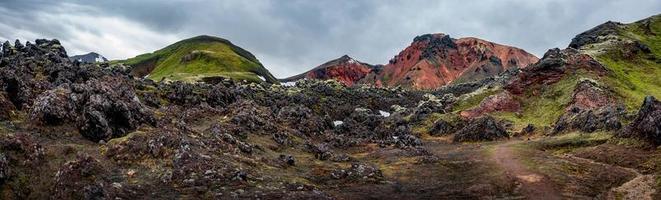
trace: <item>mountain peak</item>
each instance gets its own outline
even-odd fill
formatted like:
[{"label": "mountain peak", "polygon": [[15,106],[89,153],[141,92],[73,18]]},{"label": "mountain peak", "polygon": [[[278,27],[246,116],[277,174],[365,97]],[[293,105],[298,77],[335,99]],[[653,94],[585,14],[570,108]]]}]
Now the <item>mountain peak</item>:
[{"label": "mountain peak", "polygon": [[121,62],[125,64],[133,66],[131,74],[138,77],[146,77],[154,80],[158,80],[195,82],[215,79],[221,77],[256,82],[260,82],[264,81],[272,83],[276,83],[277,79],[265,68],[253,54],[244,49],[233,44],[228,40],[219,37],[206,35],[200,35],[177,42],[154,52],[141,55]]},{"label": "mountain peak", "polygon": [[433,89],[451,83],[466,81],[473,81],[496,75],[511,67],[524,67],[539,60],[535,56],[520,49],[487,41],[472,37],[455,39],[443,33],[421,35],[414,38],[413,43],[398,54],[384,68],[381,77],[384,86],[401,86],[420,89]]},{"label": "mountain peak", "polygon": [[420,35],[415,37],[413,41],[415,42],[424,41],[428,41],[436,39],[439,39],[450,38],[448,34],[442,33],[428,33],[430,34],[426,34]]},{"label": "mountain peak", "polygon": [[70,56],[72,57],[68,58],[72,61],[77,61],[83,63],[91,63],[102,62],[106,62],[109,60],[108,59],[101,55],[95,52],[89,52],[89,53],[81,55]]}]

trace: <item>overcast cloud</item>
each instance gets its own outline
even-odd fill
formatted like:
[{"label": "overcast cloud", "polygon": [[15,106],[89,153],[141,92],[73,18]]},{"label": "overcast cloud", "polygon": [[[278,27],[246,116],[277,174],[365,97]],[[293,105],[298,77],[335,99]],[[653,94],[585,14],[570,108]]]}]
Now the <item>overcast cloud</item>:
[{"label": "overcast cloud", "polygon": [[145,0],[141,1],[123,0],[100,0],[96,1],[68,0],[0,0],[0,40],[33,40],[39,38],[55,38],[61,41],[70,55],[95,51],[111,59],[122,59],[159,49],[179,40],[202,34],[223,37],[252,52],[278,78],[300,73],[329,60],[347,54],[361,61],[376,64],[383,64],[409,44],[416,35],[442,32],[457,38],[471,36],[522,48],[540,57],[547,49],[557,47],[565,48],[574,35],[609,20],[629,23],[656,14],[661,14],[661,1],[657,0],[499,0],[459,0],[455,1],[387,0],[321,0],[317,1],[299,0],[278,1],[260,0],[213,1],[209,0]]}]

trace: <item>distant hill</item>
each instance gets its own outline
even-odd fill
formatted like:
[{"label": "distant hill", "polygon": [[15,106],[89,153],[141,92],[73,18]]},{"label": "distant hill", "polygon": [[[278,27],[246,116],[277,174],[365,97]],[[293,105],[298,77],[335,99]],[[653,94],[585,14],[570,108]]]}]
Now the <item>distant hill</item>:
[{"label": "distant hill", "polygon": [[94,52],[91,52],[86,54],[80,55],[71,56],[69,59],[72,61],[78,61],[84,63],[90,63],[103,62],[107,62],[108,60],[103,56],[99,54]]},{"label": "distant hill", "polygon": [[267,82],[276,83],[277,79],[261,64],[253,54],[233,44],[229,41],[225,39],[217,37],[203,35],[180,41],[152,53],[143,54],[136,57],[117,62],[133,66],[131,72],[134,76],[143,77],[158,81],[162,80],[194,82],[216,77],[223,77],[238,80],[245,80],[255,82]]},{"label": "distant hill", "polygon": [[296,81],[302,79],[318,79],[322,80],[333,79],[337,80],[345,85],[350,86],[355,85],[359,81],[364,78],[375,69],[379,66],[373,66],[369,64],[363,63],[352,58],[347,55],[342,56],[342,57],[332,60],[314,68],[304,73],[287,78],[281,80],[281,82],[289,82]]}]

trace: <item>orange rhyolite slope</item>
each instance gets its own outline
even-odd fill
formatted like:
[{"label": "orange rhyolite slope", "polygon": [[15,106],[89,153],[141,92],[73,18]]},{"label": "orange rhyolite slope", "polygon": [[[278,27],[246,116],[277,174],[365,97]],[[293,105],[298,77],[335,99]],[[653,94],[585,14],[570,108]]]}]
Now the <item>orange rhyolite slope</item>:
[{"label": "orange rhyolite slope", "polygon": [[444,34],[426,34],[415,38],[412,44],[397,55],[385,66],[380,74],[383,85],[388,87],[401,86],[418,89],[433,89],[453,82],[478,80],[495,75],[511,67],[524,67],[538,61],[537,57],[521,49],[498,44],[475,38],[467,38],[453,39]]},{"label": "orange rhyolite slope", "polygon": [[378,86],[391,87],[402,86],[406,88],[421,89],[434,89],[453,82],[462,82],[479,80],[496,75],[512,67],[525,67],[538,61],[537,57],[519,48],[502,45],[471,37],[456,39],[451,38],[446,34],[428,34],[416,37],[410,46],[406,48],[397,55],[386,66],[364,64],[346,56],[330,61],[302,74],[280,80],[284,82],[295,81],[301,79],[335,79],[348,86],[358,83],[370,84]]}]

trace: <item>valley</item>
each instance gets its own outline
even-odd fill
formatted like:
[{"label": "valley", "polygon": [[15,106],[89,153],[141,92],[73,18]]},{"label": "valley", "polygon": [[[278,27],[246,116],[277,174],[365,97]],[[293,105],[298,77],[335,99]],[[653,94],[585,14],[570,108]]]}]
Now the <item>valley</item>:
[{"label": "valley", "polygon": [[367,64],[345,55],[293,77],[277,79],[248,51],[222,38],[204,35],[180,41],[154,52],[123,60],[104,61],[99,54],[88,54],[89,59],[72,59],[58,39],[2,43],[0,58],[0,199],[661,199],[661,102],[656,98],[661,98],[661,14],[628,24],[607,22],[576,36],[567,48],[552,48],[539,58],[520,49],[470,37],[456,39],[441,33],[421,35],[385,65]]}]

